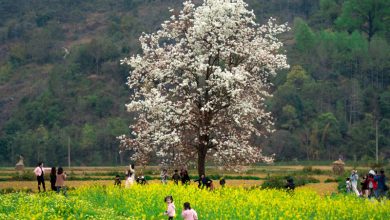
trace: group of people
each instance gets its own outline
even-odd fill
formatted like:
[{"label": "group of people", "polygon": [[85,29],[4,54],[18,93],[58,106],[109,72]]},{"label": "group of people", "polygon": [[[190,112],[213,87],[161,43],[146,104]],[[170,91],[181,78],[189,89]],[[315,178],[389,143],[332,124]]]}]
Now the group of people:
[{"label": "group of people", "polygon": [[[180,175],[177,169],[175,171],[174,169],[174,173],[171,178],[173,180],[174,184],[178,185],[179,184],[179,180],[182,184],[183,185],[188,185],[190,182],[190,178],[187,170],[185,169],[181,169]],[[167,169],[163,169],[160,175],[161,179],[161,181],[163,184],[167,184],[168,182],[169,177]]]},{"label": "group of people", "polygon": [[[380,170],[379,174],[377,171],[371,170],[360,180],[358,175],[357,170],[353,170],[351,174],[351,176],[346,179],[346,191],[349,193],[354,193],[358,196],[369,198],[373,198],[374,197],[378,199],[386,196],[386,192],[388,191],[388,188],[386,184],[386,177],[384,171],[385,170]],[[360,188],[360,192],[359,190],[358,183],[360,182],[361,187]]]},{"label": "group of people", "polygon": [[[178,170],[174,170],[174,173],[171,178],[174,183],[174,184],[178,185],[179,181],[181,181],[182,185],[189,185],[191,181],[190,177],[187,170],[186,169],[182,169],[179,175]],[[202,174],[198,179],[194,180],[194,182],[198,182],[198,188],[202,188],[201,189],[205,188],[211,190],[215,189],[214,188],[213,181],[209,178]],[[163,184],[167,184],[168,182],[169,177],[167,169],[163,169],[160,176],[161,177],[161,181]],[[219,182],[222,188],[223,187],[224,187],[226,183],[226,180],[222,177]]]},{"label": "group of people", "polygon": [[[136,182],[139,184],[141,184],[145,185],[147,182],[146,178],[143,175],[136,178],[135,177],[135,165],[133,164],[131,164],[125,173],[125,188],[129,188],[131,186]],[[114,185],[117,186],[121,186],[121,179],[119,175],[116,175]]]},{"label": "group of people", "polygon": [[[183,209],[181,216],[182,216],[184,220],[198,220],[197,212],[193,209],[191,207],[189,202],[186,202],[182,205],[184,206]],[[164,200],[167,204],[167,209],[164,214],[168,216],[168,220],[173,220],[173,219],[176,214],[176,208],[174,204],[173,197],[171,196],[166,196]]]},{"label": "group of people", "polygon": [[41,192],[41,184],[44,192],[46,190],[44,178],[45,170],[51,170],[50,173],[50,180],[51,188],[52,190],[57,192],[58,194],[61,190],[66,196],[66,192],[65,181],[67,177],[67,176],[62,167],[59,167],[58,170],[54,167],[50,168],[44,168],[43,166],[43,162],[39,162],[37,166],[34,170],[34,174],[36,175],[38,184],[38,191]]},{"label": "group of people", "polygon": [[[169,179],[171,179],[175,185],[178,185],[180,181],[182,185],[189,185],[191,181],[191,179],[186,169],[182,168],[180,172],[176,169],[171,177],[169,176],[168,171],[167,169],[163,169],[160,174],[161,182],[164,185],[168,183]],[[126,180],[125,187],[128,188],[136,182],[140,184],[146,184],[147,182],[144,176],[139,176],[135,179],[135,167],[133,163],[126,172]],[[198,182],[198,187],[202,189],[205,188],[211,190],[215,189],[214,188],[213,182],[210,178],[206,177],[203,173],[198,179],[194,180],[194,182]],[[119,175],[116,175],[114,185],[119,186],[121,185],[121,180]],[[221,187],[224,187],[226,183],[226,179],[222,178],[221,177],[220,182]]]}]

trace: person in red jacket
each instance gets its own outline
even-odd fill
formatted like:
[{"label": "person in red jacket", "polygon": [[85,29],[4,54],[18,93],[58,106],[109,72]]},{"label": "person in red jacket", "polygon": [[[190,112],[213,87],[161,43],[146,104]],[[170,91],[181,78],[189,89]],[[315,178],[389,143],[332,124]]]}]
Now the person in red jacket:
[{"label": "person in red jacket", "polygon": [[370,198],[374,196],[375,196],[374,191],[377,190],[377,183],[374,178],[375,174],[375,171],[371,170],[369,171],[368,180],[368,185],[369,195],[368,197]]}]

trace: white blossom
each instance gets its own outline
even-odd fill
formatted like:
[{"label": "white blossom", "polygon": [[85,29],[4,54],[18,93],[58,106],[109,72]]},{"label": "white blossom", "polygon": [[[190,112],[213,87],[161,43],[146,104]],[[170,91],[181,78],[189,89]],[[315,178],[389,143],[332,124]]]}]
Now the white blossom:
[{"label": "white blossom", "polygon": [[263,136],[272,131],[272,118],[270,113],[266,111],[264,101],[269,95],[270,86],[269,79],[278,69],[289,68],[282,48],[283,44],[278,40],[277,35],[288,30],[287,24],[277,25],[272,17],[265,25],[258,25],[255,21],[255,16],[243,0],[208,0],[197,7],[190,1],[185,1],[182,10],[161,25],[161,29],[151,34],[143,34],[139,39],[144,54],[122,59],[121,63],[129,65],[134,69],[130,72],[127,84],[134,93],[131,97],[131,102],[126,105],[128,111],[137,113],[136,123],[130,126],[133,132],[132,137],[120,137],[122,147],[135,151],[132,159],[146,163],[151,157],[158,156],[169,162],[181,164],[192,162],[197,158],[205,156],[219,164],[229,166],[252,163],[262,160],[268,162],[272,161],[272,157],[262,156],[261,147],[256,145],[252,141],[255,136]]}]

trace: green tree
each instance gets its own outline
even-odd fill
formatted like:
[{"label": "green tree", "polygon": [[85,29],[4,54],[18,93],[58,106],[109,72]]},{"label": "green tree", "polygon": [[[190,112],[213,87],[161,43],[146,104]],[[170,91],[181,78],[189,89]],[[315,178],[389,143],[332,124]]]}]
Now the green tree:
[{"label": "green tree", "polygon": [[372,37],[378,32],[384,31],[385,27],[385,20],[390,14],[390,2],[387,0],[348,0],[344,2],[341,16],[336,20],[336,25],[341,28],[350,32],[355,30],[359,30],[367,34],[368,41],[371,41]]},{"label": "green tree", "polygon": [[374,117],[370,114],[365,114],[363,120],[357,122],[352,126],[348,132],[348,136],[352,139],[348,143],[348,147],[350,154],[357,158],[362,157],[366,155],[370,158],[375,158],[375,130],[374,123],[375,125]]},{"label": "green tree", "polygon": [[80,63],[81,68],[90,73],[93,72],[96,74],[100,74],[100,69],[103,62],[117,58],[119,56],[119,52],[116,46],[111,41],[106,38],[99,38],[97,39],[93,39],[90,43],[83,45],[79,48],[78,54],[76,62]]},{"label": "green tree", "polygon": [[379,99],[379,106],[382,117],[389,119],[390,119],[390,86],[386,91],[380,94]]},{"label": "green tree", "polygon": [[96,129],[92,124],[88,124],[88,123],[84,125],[82,129],[81,140],[81,149],[91,149],[95,146],[96,142]]},{"label": "green tree", "polygon": [[320,25],[317,23],[320,23],[324,28],[332,26],[335,21],[341,12],[341,1],[343,0],[320,0],[320,8],[316,15],[314,16],[315,20],[316,21],[311,23],[314,25]]},{"label": "green tree", "polygon": [[282,128],[288,130],[293,130],[299,126],[299,122],[298,117],[296,110],[293,106],[289,105],[287,105],[282,108],[282,113],[280,121],[281,121],[284,123],[279,126]]},{"label": "green tree", "polygon": [[310,54],[315,46],[316,42],[316,38],[315,34],[304,20],[297,18],[294,22],[294,30],[296,44],[296,48],[303,54],[307,55]]},{"label": "green tree", "polygon": [[342,136],[340,130],[340,126],[338,121],[335,116],[330,112],[320,114],[315,122],[317,125],[319,129],[319,133],[318,133],[324,151],[327,152],[328,156],[328,160],[335,159],[339,155],[335,154],[341,150],[335,147],[340,146],[342,141],[341,138]]}]

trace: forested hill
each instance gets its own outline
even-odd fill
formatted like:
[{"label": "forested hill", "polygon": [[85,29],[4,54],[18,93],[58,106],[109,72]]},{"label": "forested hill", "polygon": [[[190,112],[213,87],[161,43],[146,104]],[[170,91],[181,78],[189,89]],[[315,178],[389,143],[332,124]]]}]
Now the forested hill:
[{"label": "forested hill", "polygon": [[[126,133],[133,117],[125,112],[124,104],[129,102],[129,91],[125,84],[129,69],[118,64],[121,58],[141,52],[138,37],[143,32],[152,32],[158,29],[162,21],[170,17],[168,8],[180,8],[183,1],[176,0],[0,0],[0,165],[14,165],[19,154],[23,154],[28,165],[33,165],[40,159],[51,165],[67,165],[68,144],[71,148],[72,165],[118,165],[128,161],[126,153],[119,156],[116,136]],[[381,159],[389,159],[390,151],[390,0],[246,0],[256,14],[258,22],[262,23],[272,16],[283,22],[289,22],[292,31],[282,37],[285,43],[291,70],[279,73],[274,80],[274,97],[267,102],[276,119],[276,132],[267,140],[263,140],[266,153],[276,153],[276,160],[322,160],[337,159],[341,154],[348,159],[369,161],[375,157],[376,124],[378,128],[378,141]]]}]

